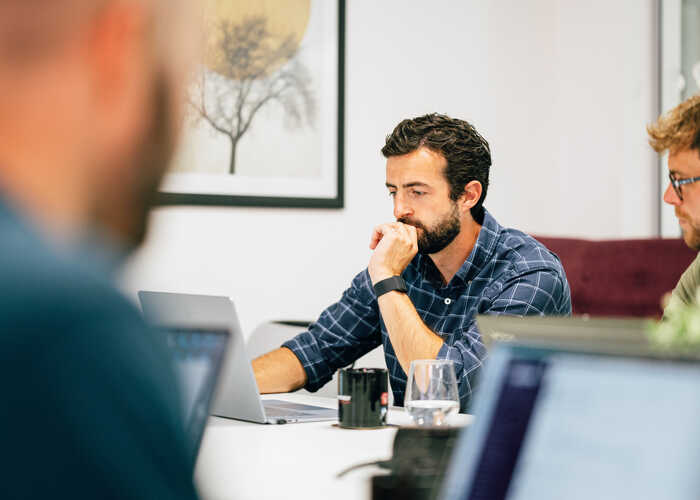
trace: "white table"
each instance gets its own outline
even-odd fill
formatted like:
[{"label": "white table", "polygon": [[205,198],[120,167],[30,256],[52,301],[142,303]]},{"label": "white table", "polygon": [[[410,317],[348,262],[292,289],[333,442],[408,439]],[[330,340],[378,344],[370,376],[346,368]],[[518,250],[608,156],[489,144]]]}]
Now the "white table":
[{"label": "white table", "polygon": [[[377,467],[367,467],[350,472],[341,478],[336,477],[339,472],[355,464],[391,458],[393,441],[397,426],[371,430],[352,430],[339,428],[332,422],[298,423],[282,425],[265,425],[215,417],[211,417],[204,436],[194,477],[204,500],[289,499],[329,499],[334,500],[371,498],[370,477],[384,472]],[[281,399],[333,408],[338,407],[335,399],[296,394],[265,395],[270,399]],[[390,409],[387,423],[398,425],[410,425],[410,417],[400,409]],[[466,425],[472,420],[470,415],[454,415],[451,425]]]}]

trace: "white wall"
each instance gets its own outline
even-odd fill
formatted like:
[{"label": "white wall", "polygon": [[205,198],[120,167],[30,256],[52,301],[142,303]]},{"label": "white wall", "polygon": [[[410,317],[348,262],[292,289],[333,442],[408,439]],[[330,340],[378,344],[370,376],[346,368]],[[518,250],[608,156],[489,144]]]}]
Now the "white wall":
[{"label": "white wall", "polygon": [[391,205],[384,186],[384,162],[379,152],[385,137],[400,119],[436,110],[471,121],[493,146],[492,183],[486,205],[501,223],[539,234],[609,238],[653,235],[656,229],[656,157],[646,145],[644,125],[655,117],[656,91],[655,0],[492,0],[486,1],[348,0],[347,13],[346,88],[346,207],[342,210],[301,210],[183,207],[158,209],[153,215],[149,240],[127,269],[123,286],[130,292],[145,289],[225,294],[235,298],[245,333],[266,319],[314,319],[323,307],[337,299],[355,273],[367,265],[369,233],[374,224],[391,219]]}]

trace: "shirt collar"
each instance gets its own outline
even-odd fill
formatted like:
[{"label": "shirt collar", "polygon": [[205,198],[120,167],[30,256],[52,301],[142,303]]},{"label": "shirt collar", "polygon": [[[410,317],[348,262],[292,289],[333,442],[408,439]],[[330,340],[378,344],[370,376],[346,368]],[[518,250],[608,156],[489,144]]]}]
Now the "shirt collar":
[{"label": "shirt collar", "polygon": [[484,208],[484,217],[481,229],[475,245],[467,259],[454,276],[466,283],[475,278],[492,259],[499,238],[503,228],[498,223],[492,215]]},{"label": "shirt collar", "polygon": [[44,245],[43,237],[34,227],[28,219],[0,193],[0,223],[4,230],[11,230],[16,234],[29,241],[36,245]]},{"label": "shirt collar", "polygon": [[68,259],[82,266],[88,267],[114,277],[126,259],[127,252],[103,232],[94,228],[86,231],[73,240],[59,243],[50,239],[38,229],[32,221],[0,194],[0,224],[4,224],[5,230],[9,227],[18,234],[35,246],[45,248],[55,255]]}]

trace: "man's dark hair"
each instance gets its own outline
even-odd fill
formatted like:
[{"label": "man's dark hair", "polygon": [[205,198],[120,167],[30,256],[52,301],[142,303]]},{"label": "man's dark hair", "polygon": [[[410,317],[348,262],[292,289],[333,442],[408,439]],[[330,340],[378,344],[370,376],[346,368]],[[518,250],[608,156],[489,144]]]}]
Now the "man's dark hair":
[{"label": "man's dark hair", "polygon": [[423,146],[441,155],[448,161],[444,173],[450,188],[450,197],[454,202],[463,194],[466,184],[472,181],[479,181],[482,186],[482,194],[476,205],[471,208],[472,217],[479,222],[483,219],[483,201],[486,197],[491,163],[490,149],[488,143],[471,124],[463,120],[451,118],[445,115],[434,113],[401,121],[387,138],[381,152],[386,158],[408,154]]}]

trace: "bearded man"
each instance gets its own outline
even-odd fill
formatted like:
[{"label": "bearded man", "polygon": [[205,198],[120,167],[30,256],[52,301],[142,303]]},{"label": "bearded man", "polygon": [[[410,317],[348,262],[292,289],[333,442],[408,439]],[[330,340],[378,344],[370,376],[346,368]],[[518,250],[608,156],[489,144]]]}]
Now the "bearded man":
[{"label": "bearded man", "polygon": [[475,321],[475,314],[535,315],[566,315],[571,313],[570,289],[563,268],[558,258],[533,238],[519,231],[502,227],[483,206],[488,186],[491,159],[489,144],[468,122],[435,113],[401,121],[387,138],[381,153],[386,157],[386,186],[393,200],[395,222],[378,225],[373,231],[369,247],[374,250],[367,268],[358,274],[338,302],[327,308],[309,329],[252,362],[260,392],[286,392],[302,387],[313,392],[329,381],[336,370],[347,365],[379,345],[383,344],[395,405],[402,405],[410,363],[417,359],[446,359],[454,361],[459,387],[461,411],[466,410],[473,391],[475,378],[486,355]]},{"label": "bearded man", "polygon": [[[664,202],[674,207],[685,243],[694,250],[700,250],[700,187],[697,183],[700,179],[700,95],[695,95],[677,106],[648,127],[651,145],[656,152],[661,153],[668,151],[669,184],[663,196]],[[697,290],[700,285],[700,255],[683,274],[672,294],[669,304],[680,301],[685,304],[695,303]]]}]

